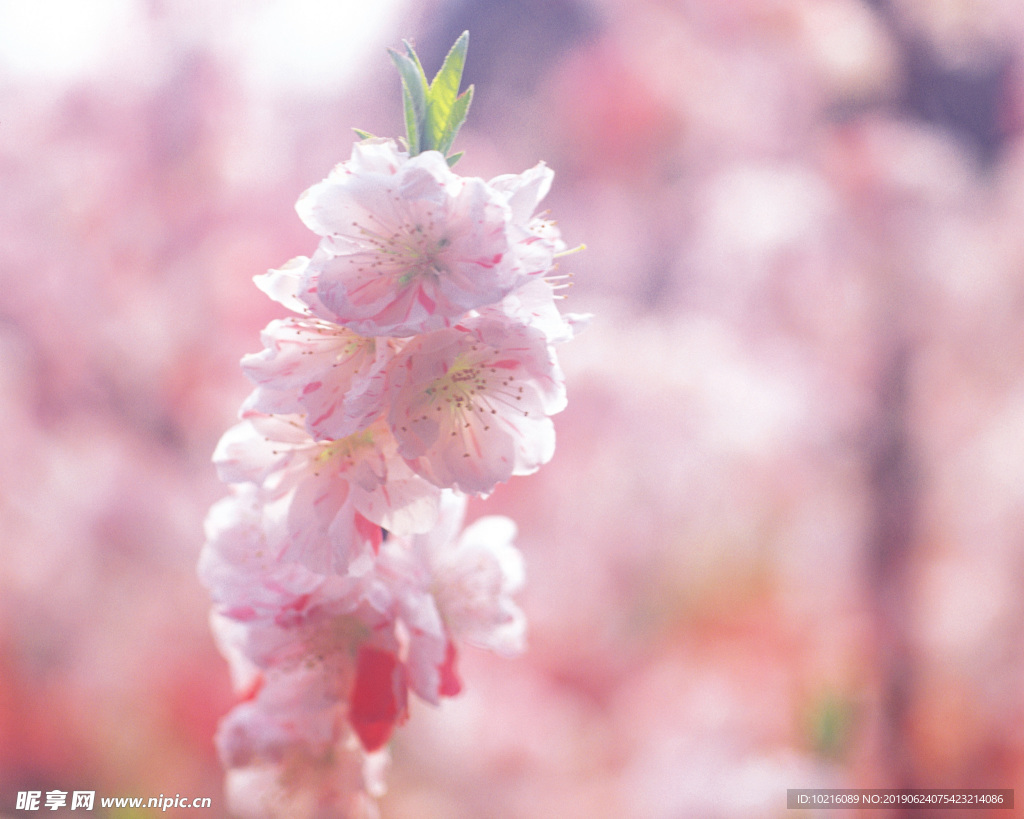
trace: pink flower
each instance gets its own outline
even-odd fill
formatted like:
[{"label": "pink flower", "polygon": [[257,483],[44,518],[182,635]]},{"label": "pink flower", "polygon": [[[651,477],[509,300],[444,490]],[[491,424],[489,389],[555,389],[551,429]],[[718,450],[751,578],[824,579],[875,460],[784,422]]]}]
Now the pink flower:
[{"label": "pink flower", "polygon": [[567,249],[557,224],[534,213],[540,202],[549,192],[554,174],[544,163],[539,163],[521,174],[507,174],[492,178],[488,184],[491,188],[497,191],[509,207],[510,215],[508,233],[514,259],[524,277],[535,278],[544,275],[554,268],[557,254]]},{"label": "pink flower", "polygon": [[263,677],[263,682],[249,699],[236,706],[220,724],[216,740],[219,752],[226,767],[248,766],[258,761],[282,761],[294,748],[310,755],[322,755],[338,742],[345,730],[344,689],[340,688],[338,680],[322,673],[318,668],[310,669],[299,667],[286,672],[274,672]]},{"label": "pink flower", "polygon": [[296,816],[340,816],[367,819],[379,816],[371,797],[383,793],[379,770],[383,754],[367,755],[358,743],[346,718],[346,702],[337,680],[315,670],[303,669],[267,675],[263,685],[223,719],[217,733],[216,745],[228,773],[226,790],[233,815],[255,819],[283,819]]},{"label": "pink flower", "polygon": [[487,516],[480,518],[460,532],[466,508],[466,498],[453,492],[444,492],[438,524],[430,531],[411,539],[412,549],[429,572],[432,594],[446,630],[452,639],[511,656],[522,653],[525,643],[525,616],[510,596],[522,588],[525,574],[522,556],[513,543],[516,533],[516,524],[505,516]]},{"label": "pink flower", "polygon": [[436,518],[439,490],[412,472],[397,454],[397,445],[383,419],[342,440],[316,441],[308,435],[301,417],[253,415],[225,432],[213,456],[222,480],[231,483],[252,483],[261,488],[267,535],[285,544],[282,556],[320,572],[344,572],[353,558],[379,546],[380,532],[371,523],[397,534],[410,534],[428,530]]},{"label": "pink flower", "polygon": [[263,616],[272,616],[282,607],[282,594],[292,599],[308,594],[320,586],[323,578],[300,564],[281,560],[284,544],[271,542],[264,528],[264,508],[256,486],[242,485],[233,493],[214,504],[209,511],[204,525],[206,538],[198,563],[198,577],[208,589],[219,613],[236,620],[247,621]]},{"label": "pink flower", "polygon": [[293,819],[297,817],[343,817],[347,819],[381,819],[374,797],[382,795],[383,789],[375,793],[367,770],[374,762],[374,757],[386,756],[385,752],[367,757],[360,749],[341,746],[321,756],[304,755],[298,750],[284,763],[260,763],[228,770],[225,788],[232,815],[242,819]]},{"label": "pink flower", "polygon": [[[488,184],[501,194],[509,206],[511,220],[516,224],[540,235],[549,228],[553,231],[550,236],[556,245],[561,242],[559,233],[553,223],[535,216],[535,212],[540,202],[550,190],[554,175],[553,171],[542,162],[520,174],[504,174],[491,179]],[[554,249],[564,249],[564,246],[558,246]]]},{"label": "pink flower", "polygon": [[389,140],[367,140],[354,145],[351,159],[335,168],[327,179],[305,192],[296,207],[307,226],[323,238],[304,274],[299,296],[315,314],[368,336],[409,336],[452,325],[472,309],[497,302],[530,275],[548,269],[547,254],[530,260],[513,251],[513,243],[544,244],[520,230],[511,232],[510,193],[499,192],[480,179],[454,175],[441,153],[429,150],[411,158]]},{"label": "pink flower", "polygon": [[[336,742],[345,723],[352,727],[367,752],[381,749],[395,727],[406,719],[410,681],[404,657],[408,652],[405,623],[399,632],[400,601],[387,587],[371,578],[366,582],[350,582],[342,589],[330,578],[323,578],[320,587],[310,594],[291,597],[282,593],[282,607],[274,614],[239,623],[219,613],[211,620],[222,652],[230,658],[237,655],[263,669],[254,676],[256,699],[236,708],[222,726],[221,733],[226,738],[243,731],[230,748],[270,748],[287,743],[302,745],[315,754]],[[246,765],[250,760],[235,755],[229,762]],[[270,681],[275,686],[272,700],[265,693]],[[436,621],[432,600],[428,603]],[[437,662],[443,662],[443,648]]]},{"label": "pink flower", "polygon": [[[264,516],[254,488],[247,487],[217,503],[212,508],[206,522],[207,538],[199,560],[199,574],[215,603],[212,625],[218,644],[229,661],[238,691],[250,690],[262,671],[318,666],[327,669],[337,679],[350,678],[351,652],[377,628],[385,634],[394,621],[392,595],[374,586],[363,576],[316,573],[299,563],[281,559],[286,550],[271,545],[263,530]],[[398,649],[394,640],[387,646]]]},{"label": "pink flower", "polygon": [[435,600],[444,622],[453,638],[507,656],[521,654],[525,647],[525,616],[510,596],[520,590],[524,582],[524,566],[521,553],[512,545],[517,529],[512,519],[501,516],[486,516],[477,520],[464,531],[456,542],[445,549],[434,549],[432,556],[433,585]]},{"label": "pink flower", "polygon": [[498,304],[481,308],[480,313],[501,312],[516,320],[542,330],[551,344],[570,340],[588,319],[586,315],[562,315],[557,306],[557,291],[568,285],[563,282],[568,276],[556,275],[556,257],[567,249],[556,223],[535,214],[536,208],[549,191],[554,173],[542,163],[523,173],[503,175],[490,180],[489,184],[503,195],[511,213],[510,231],[514,252],[526,276],[522,284],[511,292]]},{"label": "pink flower", "polygon": [[485,494],[512,475],[531,474],[552,457],[554,450],[554,428],[549,416],[562,410],[566,402],[563,378],[553,352],[542,332],[495,314],[471,318],[458,327],[441,330],[412,339],[393,362],[388,417],[401,454],[413,469],[438,486],[455,488],[468,493]]},{"label": "pink flower", "polygon": [[385,368],[393,354],[393,346],[385,339],[368,338],[336,325],[321,320],[295,317],[271,322],[261,336],[265,347],[261,353],[248,355],[242,359],[243,372],[258,386],[243,405],[243,414],[251,411],[268,414],[305,414],[305,427],[318,440],[343,438],[363,429],[382,412]]},{"label": "pink flower", "polygon": [[230,660],[238,691],[251,689],[260,671],[319,667],[336,679],[353,679],[355,653],[366,644],[408,663],[408,686],[424,699],[434,704],[445,693],[444,668],[448,638],[431,593],[430,567],[398,537],[392,537],[380,545],[380,555],[369,555],[353,564],[346,575],[318,573],[287,559],[287,551],[272,548],[263,530],[264,517],[254,487],[248,487],[214,505],[207,519],[207,541],[200,558],[199,574],[216,604],[212,626],[222,653]]},{"label": "pink flower", "polygon": [[[306,315],[326,313],[326,309],[308,296],[300,300],[299,293],[303,276],[310,262],[307,257],[301,256],[287,261],[281,268],[269,270],[267,273],[255,276],[253,280],[257,287],[273,300],[281,304],[296,313]],[[309,306],[312,300],[313,306]]]},{"label": "pink flower", "polygon": [[556,301],[559,284],[542,277],[534,277],[504,298],[499,304],[483,308],[479,311],[480,315],[503,316],[541,331],[550,344],[558,344],[572,339],[579,331],[585,327],[590,318],[589,314],[562,314],[559,310]]},{"label": "pink flower", "polygon": [[[295,314],[271,322],[261,335],[263,350],[243,358],[242,369],[255,386],[240,410],[241,422],[224,433],[214,452],[215,467],[231,493],[209,510],[198,571],[213,600],[212,630],[241,701],[221,722],[216,745],[227,768],[230,807],[240,816],[375,816],[387,743],[409,714],[410,693],[433,705],[463,689],[457,667],[463,642],[513,656],[524,648],[525,617],[511,597],[523,585],[523,560],[513,544],[516,526],[504,517],[484,517],[462,531],[468,493],[484,495],[511,476],[531,474],[554,456],[554,415],[566,406],[564,382],[552,345],[571,338],[583,319],[559,313],[557,259],[566,249],[558,227],[537,209],[554,177],[543,162],[526,171],[485,180],[456,175],[438,149],[411,156],[391,140],[370,138],[354,145],[351,157],[301,196],[295,209],[319,239],[316,249],[256,278],[257,287]],[[430,89],[427,109],[414,105],[415,54],[395,55],[406,91],[412,151],[429,144],[447,151],[469,97],[448,98],[467,40],[462,36]],[[426,116],[425,132],[411,125]]]}]

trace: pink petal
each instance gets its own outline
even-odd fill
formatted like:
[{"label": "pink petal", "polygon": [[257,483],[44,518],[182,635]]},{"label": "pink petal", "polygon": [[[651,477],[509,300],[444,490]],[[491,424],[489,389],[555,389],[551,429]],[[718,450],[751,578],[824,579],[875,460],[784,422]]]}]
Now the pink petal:
[{"label": "pink petal", "polygon": [[355,682],[351,693],[349,707],[349,721],[367,752],[377,751],[386,744],[395,726],[407,718],[407,692],[405,668],[394,654],[365,645],[359,649]]}]

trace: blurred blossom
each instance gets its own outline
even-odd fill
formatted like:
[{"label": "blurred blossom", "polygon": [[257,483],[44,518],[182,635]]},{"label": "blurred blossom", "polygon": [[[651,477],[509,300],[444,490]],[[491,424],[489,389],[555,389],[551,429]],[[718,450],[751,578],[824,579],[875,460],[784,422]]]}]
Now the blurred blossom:
[{"label": "blurred blossom", "polygon": [[[781,816],[787,787],[1012,787],[1024,770],[1024,654],[1021,650],[1024,390],[1022,344],[1024,20],[1015,1],[805,0],[530,4],[530,21],[509,19],[500,3],[176,3],[1,3],[0,54],[0,412],[0,793],[92,786],[104,793],[213,795],[213,816],[228,816],[212,735],[236,700],[207,628],[207,595],[194,579],[205,511],[221,492],[209,455],[250,388],[237,364],[281,311],[251,279],[311,248],[292,202],[351,149],[350,125],[394,135],[399,88],[383,49],[412,36],[423,54],[473,20],[477,118],[460,134],[460,173],[484,178],[543,159],[559,173],[548,206],[567,245],[586,239],[589,249],[561,263],[576,274],[558,308],[597,316],[559,356],[573,401],[552,419],[559,444],[545,468],[469,503],[467,524],[494,513],[515,519],[529,581],[516,601],[530,623],[526,654],[512,661],[467,647],[458,671],[474,683],[435,709],[410,700],[413,719],[393,738],[383,817]],[[451,579],[504,593],[518,575],[499,547]],[[236,771],[228,785],[253,816],[282,794],[258,765]],[[319,784],[383,779],[339,753],[331,767],[304,769]],[[518,646],[519,612],[497,606],[455,614],[467,628],[507,616]],[[548,337],[571,335],[575,327],[548,322]],[[338,806],[290,805],[303,816]],[[508,311],[539,309],[528,297]]]},{"label": "blurred blossom", "polygon": [[989,61],[1000,50],[1017,42],[1022,30],[1018,7],[1010,0],[982,0],[978,2],[967,2],[963,0],[894,0],[892,7],[901,23],[926,39],[941,59],[953,65],[970,66]]}]

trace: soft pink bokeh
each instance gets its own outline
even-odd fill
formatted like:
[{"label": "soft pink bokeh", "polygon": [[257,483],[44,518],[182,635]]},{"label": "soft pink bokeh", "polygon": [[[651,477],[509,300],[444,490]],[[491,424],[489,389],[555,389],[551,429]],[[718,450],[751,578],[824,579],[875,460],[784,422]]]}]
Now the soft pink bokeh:
[{"label": "soft pink bokeh", "polygon": [[510,18],[503,3],[382,4],[374,18],[359,4],[109,1],[44,24],[14,2],[0,49],[0,634],[0,815],[13,815],[17,790],[96,790],[99,795],[211,795],[210,816],[227,816],[212,735],[234,698],[208,629],[209,598],[194,574],[207,507],[223,494],[209,457],[249,389],[238,359],[260,349],[259,330],[286,312],[256,289],[251,278],[316,246],[292,208],[299,194],[350,154],[353,126],[397,136],[401,127],[399,82],[384,49],[414,36],[429,73],[461,30],[472,29],[467,79],[478,85],[457,171],[486,178],[547,162],[557,176],[547,206],[568,243],[588,246],[560,263],[575,279],[563,308],[597,316],[560,354],[570,394],[551,463],[471,504],[469,518],[504,513],[516,520],[528,578],[519,599],[529,622],[529,651],[514,661],[467,649],[460,666],[465,692],[435,709],[418,702],[393,740],[384,817],[782,817],[787,787],[1013,787],[1024,774],[1024,275],[1024,22],[1014,1],[799,0],[527,2]]}]

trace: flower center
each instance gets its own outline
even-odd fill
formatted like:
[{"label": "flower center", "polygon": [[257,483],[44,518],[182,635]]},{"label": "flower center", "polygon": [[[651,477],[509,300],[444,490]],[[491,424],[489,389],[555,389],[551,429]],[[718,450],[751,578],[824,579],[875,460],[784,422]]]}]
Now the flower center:
[{"label": "flower center", "polygon": [[447,238],[433,239],[427,236],[420,225],[416,225],[412,232],[404,237],[397,233],[394,238],[404,252],[400,263],[409,266],[407,270],[398,277],[398,284],[403,287],[419,276],[430,276],[435,278],[446,271],[446,267],[440,259],[441,253],[451,243]]},{"label": "flower center", "polygon": [[[433,380],[424,390],[436,412],[442,412],[447,408],[450,420],[454,427],[468,427],[470,418],[476,413],[483,417],[498,414],[499,409],[504,412],[509,408],[528,416],[528,411],[519,410],[515,403],[522,400],[523,386],[517,384],[512,363],[505,361],[486,362],[481,360],[479,345],[475,344],[467,351],[459,353],[444,375]],[[485,423],[484,430],[490,429],[489,424]],[[457,434],[454,428],[451,435]]]},{"label": "flower center", "polygon": [[339,472],[343,472],[352,468],[361,455],[369,449],[374,449],[375,445],[374,434],[372,430],[366,429],[343,438],[321,444],[320,450],[314,458],[315,468],[320,469],[330,464],[336,467]]},{"label": "flower center", "polygon": [[[438,236],[438,224],[432,211],[427,211],[421,219],[401,222],[396,228],[387,226],[369,227],[353,222],[353,226],[373,253],[380,257],[371,264],[371,268],[384,268],[395,274],[398,285],[404,287],[414,280],[423,276],[436,277],[447,272],[447,266],[442,257],[445,250],[452,242],[447,236]],[[378,222],[372,214],[366,214],[371,221]]]},{"label": "flower center", "polygon": [[442,403],[449,403],[455,410],[471,404],[476,394],[487,389],[488,381],[483,368],[476,364],[472,363],[467,353],[459,353],[444,375],[434,380],[424,391],[436,402],[439,398]]}]

